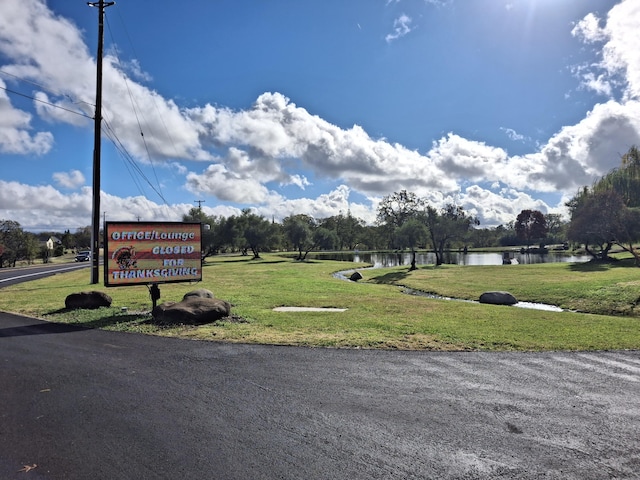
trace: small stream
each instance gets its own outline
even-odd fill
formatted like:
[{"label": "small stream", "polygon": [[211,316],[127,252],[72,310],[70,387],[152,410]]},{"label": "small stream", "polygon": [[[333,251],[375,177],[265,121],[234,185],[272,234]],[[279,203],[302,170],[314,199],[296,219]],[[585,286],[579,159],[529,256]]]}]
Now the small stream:
[{"label": "small stream", "polygon": [[[480,303],[479,301],[447,297],[425,292],[407,287],[399,284],[402,293],[409,295],[419,296],[439,300],[446,300],[473,303]],[[565,310],[557,306],[539,303],[517,301],[519,302],[511,306],[513,307],[538,310],[556,312],[561,312]],[[355,270],[353,269],[337,272],[333,274],[334,277],[345,281],[350,281],[350,275],[356,271],[378,268],[381,268],[374,266]]]}]

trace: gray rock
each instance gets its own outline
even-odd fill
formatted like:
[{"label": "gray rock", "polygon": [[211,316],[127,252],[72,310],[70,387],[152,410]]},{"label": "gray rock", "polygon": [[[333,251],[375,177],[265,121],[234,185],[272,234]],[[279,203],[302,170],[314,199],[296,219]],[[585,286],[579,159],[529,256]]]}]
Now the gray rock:
[{"label": "gray rock", "polygon": [[511,293],[503,291],[489,291],[491,292],[486,292],[481,295],[479,301],[481,303],[499,305],[513,305],[517,303],[516,299]]},{"label": "gray rock", "polygon": [[96,309],[102,307],[107,307],[111,306],[112,298],[104,292],[96,291],[83,291],[85,292],[73,293],[67,296],[65,300],[65,307],[68,309]]},{"label": "gray rock", "polygon": [[218,299],[194,296],[190,296],[179,302],[166,302],[155,307],[152,313],[154,320],[163,323],[173,323],[196,324],[212,323],[230,315],[231,305],[226,301]]},{"label": "gray rock", "polygon": [[183,301],[189,297],[211,298],[211,299],[215,298],[214,294],[210,290],[202,288],[201,288],[186,293],[183,297]]}]

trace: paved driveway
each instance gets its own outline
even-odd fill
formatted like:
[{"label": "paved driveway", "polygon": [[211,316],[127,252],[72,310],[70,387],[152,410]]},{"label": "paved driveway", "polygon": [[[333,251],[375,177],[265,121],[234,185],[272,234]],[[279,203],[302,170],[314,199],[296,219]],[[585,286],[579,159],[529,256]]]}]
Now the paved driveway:
[{"label": "paved driveway", "polygon": [[0,314],[0,478],[5,479],[470,479],[518,478],[550,479],[640,478],[640,352],[560,353],[445,353],[348,350],[217,344],[63,327],[13,315]]}]

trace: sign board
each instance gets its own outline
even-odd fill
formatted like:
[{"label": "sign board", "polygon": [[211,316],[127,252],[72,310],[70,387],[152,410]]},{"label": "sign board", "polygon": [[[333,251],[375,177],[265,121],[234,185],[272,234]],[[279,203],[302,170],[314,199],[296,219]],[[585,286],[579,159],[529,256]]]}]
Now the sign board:
[{"label": "sign board", "polygon": [[201,251],[202,227],[200,223],[166,222],[105,222],[104,284],[108,287],[131,285],[144,285],[161,283],[202,281],[202,262]]}]

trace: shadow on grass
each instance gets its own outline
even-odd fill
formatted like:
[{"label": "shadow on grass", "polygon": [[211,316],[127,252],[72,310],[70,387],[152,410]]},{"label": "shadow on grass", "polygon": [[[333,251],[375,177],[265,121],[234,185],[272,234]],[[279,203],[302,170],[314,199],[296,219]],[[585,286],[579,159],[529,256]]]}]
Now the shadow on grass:
[{"label": "shadow on grass", "polygon": [[72,327],[97,329],[108,327],[119,324],[143,323],[151,318],[150,312],[121,313],[120,310],[108,307],[103,307],[96,309],[71,309],[63,308],[47,312],[44,316],[60,316],[60,319],[52,318],[53,322],[63,320],[65,325]]},{"label": "shadow on grass", "polygon": [[624,259],[620,260],[616,259],[609,259],[607,260],[591,260],[587,262],[570,264],[569,269],[575,272],[582,272],[586,273],[593,272],[600,272],[615,268],[638,268],[635,264],[634,259]]},{"label": "shadow on grass", "polygon": [[401,271],[399,272],[392,272],[381,275],[369,278],[368,281],[372,283],[381,284],[394,284],[403,280],[408,277],[408,271]]}]

